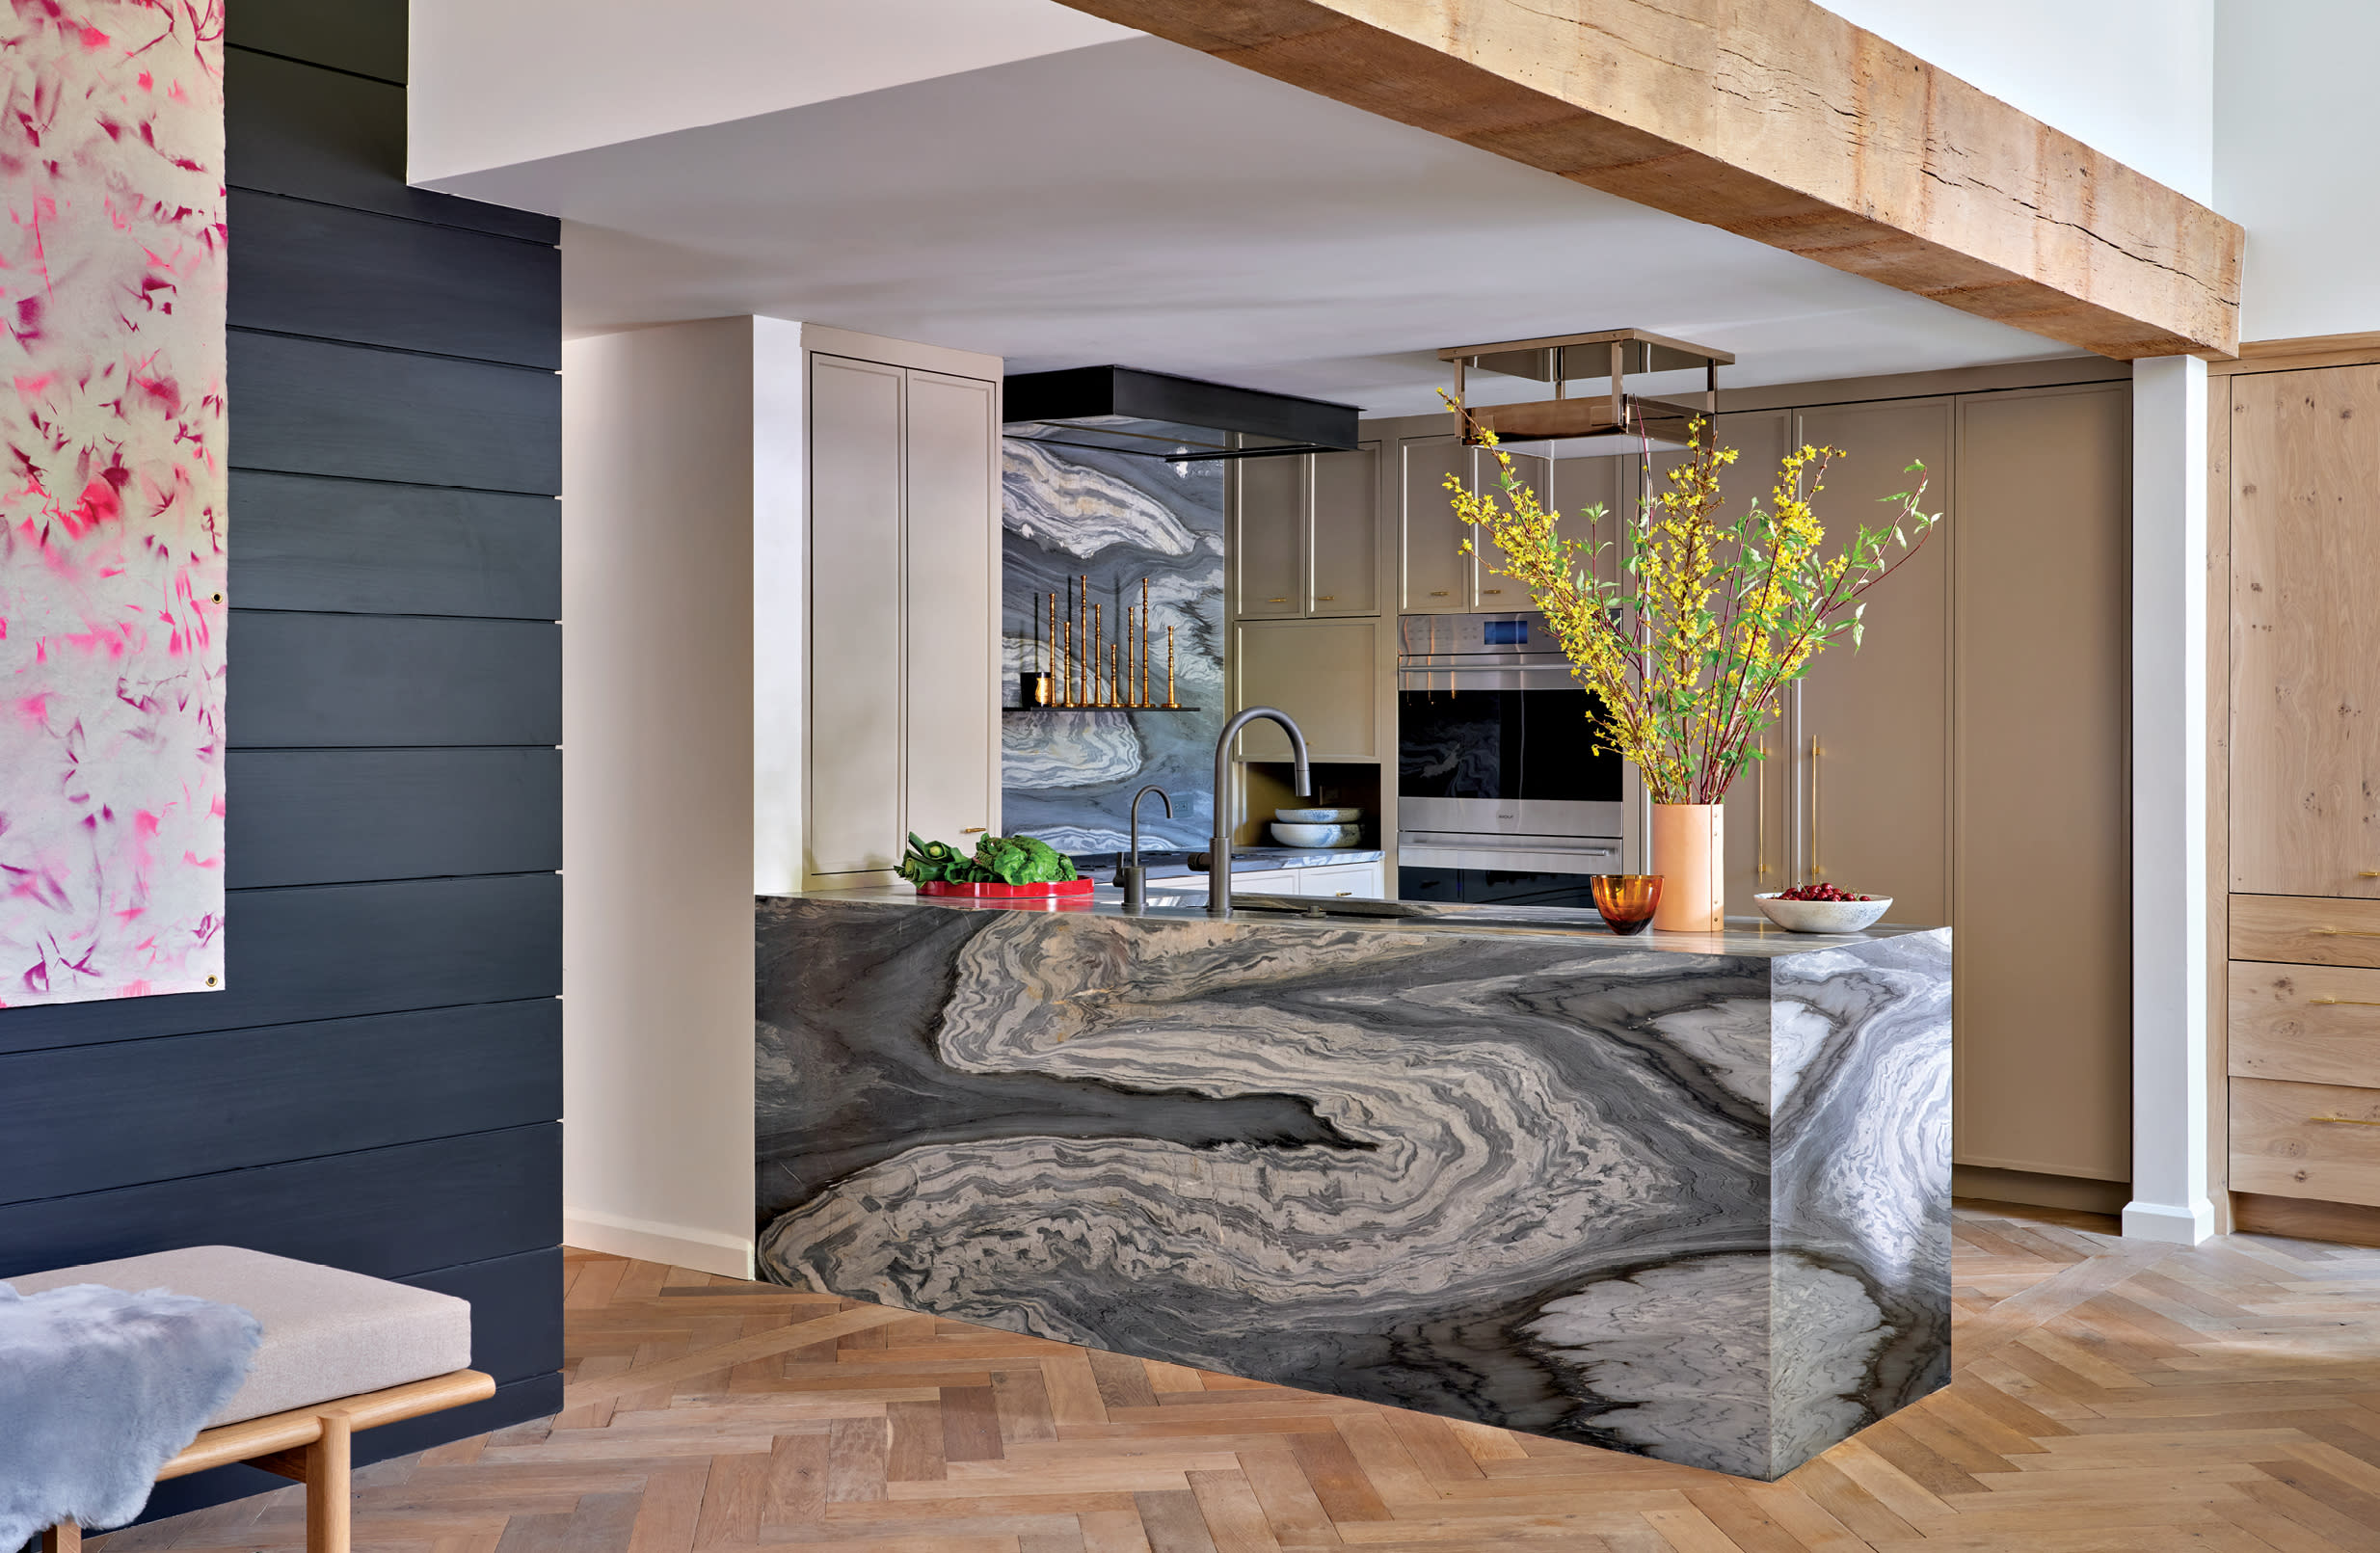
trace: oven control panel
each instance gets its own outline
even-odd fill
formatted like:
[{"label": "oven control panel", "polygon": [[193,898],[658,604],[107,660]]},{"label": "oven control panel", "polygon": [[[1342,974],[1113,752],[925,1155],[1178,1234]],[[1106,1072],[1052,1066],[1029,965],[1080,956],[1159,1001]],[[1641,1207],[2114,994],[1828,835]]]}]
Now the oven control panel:
[{"label": "oven control panel", "polygon": [[1457,657],[1484,655],[1561,657],[1560,647],[1541,613],[1529,611],[1512,613],[1408,615],[1400,617],[1401,655],[1406,657]]}]

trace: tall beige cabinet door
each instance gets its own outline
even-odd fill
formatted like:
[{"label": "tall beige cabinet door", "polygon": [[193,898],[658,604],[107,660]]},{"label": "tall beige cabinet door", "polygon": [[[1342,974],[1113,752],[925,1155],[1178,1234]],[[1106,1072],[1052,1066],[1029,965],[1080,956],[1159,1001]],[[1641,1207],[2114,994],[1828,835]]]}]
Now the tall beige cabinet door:
[{"label": "tall beige cabinet door", "polygon": [[2233,509],[2231,889],[2242,894],[2380,897],[2380,367],[2357,367],[2240,375],[2232,380]]},{"label": "tall beige cabinet door", "polygon": [[1473,479],[1473,460],[1457,436],[1449,435],[1402,438],[1398,443],[1400,524],[1403,548],[1403,611],[1407,612],[1462,612],[1474,608],[1474,558],[1461,549],[1470,530],[1455,516],[1444,483],[1451,474]]},{"label": "tall beige cabinet door", "polygon": [[[1894,898],[1893,919],[1913,924],[1950,922],[1950,542],[1939,531],[1915,556],[1867,597],[1865,645],[1855,653],[1847,636],[1829,649],[1798,686],[1791,751],[1799,790],[1796,882],[1817,880]],[[1933,480],[1927,510],[1948,507],[1953,405],[1939,398],[1845,406],[1803,412],[1800,441],[1846,450],[1830,470],[1817,508],[1832,554],[1860,522],[1874,523],[1890,511],[1882,498],[1912,488],[1918,475],[1903,472],[1912,461],[1923,461]]]},{"label": "tall beige cabinet door", "polygon": [[1001,563],[999,530],[987,519],[997,476],[997,394],[992,383],[912,370],[908,375],[904,612],[904,830],[956,842],[996,825],[999,790],[998,662],[993,586]]},{"label": "tall beige cabinet door", "polygon": [[1318,616],[1368,616],[1378,612],[1377,589],[1378,549],[1377,492],[1378,443],[1369,442],[1350,451],[1321,454],[1312,457],[1310,569],[1311,573],[1310,611]]},{"label": "tall beige cabinet door", "polygon": [[1232,466],[1229,483],[1235,495],[1230,564],[1236,572],[1237,610],[1242,617],[1290,617],[1304,614],[1308,544],[1307,514],[1311,459],[1300,456],[1237,460]]},{"label": "tall beige cabinet door", "polygon": [[[2130,929],[2126,684],[2130,455],[2128,384],[2064,389],[1967,396],[1960,403],[1951,531],[1929,543],[1947,543],[1955,578],[1957,821],[1954,1135],[1962,1164],[2120,1182],[2130,1178]],[[2036,904],[2046,891],[2057,902],[2047,920]]]},{"label": "tall beige cabinet door", "polygon": [[[1727,916],[1758,917],[1752,896],[1789,886],[1789,796],[1793,767],[1789,734],[1781,714],[1765,730],[1755,747],[1765,752],[1733,781],[1725,800],[1725,910]],[[1731,519],[1756,502],[1765,509],[1772,505],[1770,493],[1778,464],[1792,444],[1793,414],[1783,410],[1722,415],[1714,431],[1719,446],[1737,450],[1737,462],[1721,472],[1724,513]],[[1668,488],[1657,476],[1656,490]]]},{"label": "tall beige cabinet door", "polygon": [[896,867],[901,846],[902,609],[903,371],[896,367],[821,355],[812,356],[810,377],[811,523],[809,736],[808,872],[830,876]]},{"label": "tall beige cabinet door", "polygon": [[[1476,595],[1480,612],[1523,611],[1536,606],[1526,585],[1494,570],[1502,564],[1502,553],[1490,535],[1457,522],[1457,545],[1469,538],[1475,549]],[[1504,449],[1511,457],[1512,478],[1535,493],[1541,505],[1552,503],[1555,487],[1554,461],[1543,455]],[[1499,505],[1509,505],[1510,497],[1501,490],[1499,463],[1488,449],[1474,449],[1471,455],[1469,475],[1473,489],[1496,495]],[[1451,493],[1440,492],[1440,498],[1451,514]]]}]

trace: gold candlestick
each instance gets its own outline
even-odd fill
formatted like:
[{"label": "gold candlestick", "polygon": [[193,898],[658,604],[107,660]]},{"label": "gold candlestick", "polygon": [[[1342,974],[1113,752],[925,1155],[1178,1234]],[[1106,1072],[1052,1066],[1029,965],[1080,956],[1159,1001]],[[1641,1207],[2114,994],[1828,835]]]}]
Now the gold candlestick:
[{"label": "gold candlestick", "polygon": [[1060,654],[1060,705],[1070,707],[1073,703],[1072,683],[1073,645],[1073,623],[1069,621],[1064,624],[1064,645]]},{"label": "gold candlestick", "polygon": [[1117,689],[1117,662],[1120,650],[1119,645],[1111,643],[1109,648],[1110,659],[1109,705],[1112,707],[1121,705]]},{"label": "gold candlestick", "polygon": [[1165,705],[1169,710],[1178,706],[1176,697],[1175,681],[1174,626],[1169,623],[1167,629],[1167,678],[1168,695]]},{"label": "gold candlestick", "polygon": [[1142,586],[1140,641],[1141,647],[1139,677],[1139,698],[1142,705],[1149,705],[1149,645],[1151,617],[1150,610],[1149,580],[1144,576]]}]

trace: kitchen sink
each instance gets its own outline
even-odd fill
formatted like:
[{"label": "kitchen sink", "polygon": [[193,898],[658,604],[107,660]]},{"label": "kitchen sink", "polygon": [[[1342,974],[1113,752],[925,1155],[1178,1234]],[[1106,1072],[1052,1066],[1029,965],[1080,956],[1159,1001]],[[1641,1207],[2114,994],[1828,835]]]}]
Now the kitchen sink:
[{"label": "kitchen sink", "polygon": [[1351,917],[1377,919],[1410,919],[1439,915],[1436,909],[1429,904],[1353,897],[1301,897],[1235,894],[1232,900],[1234,914],[1244,911],[1318,918]]}]

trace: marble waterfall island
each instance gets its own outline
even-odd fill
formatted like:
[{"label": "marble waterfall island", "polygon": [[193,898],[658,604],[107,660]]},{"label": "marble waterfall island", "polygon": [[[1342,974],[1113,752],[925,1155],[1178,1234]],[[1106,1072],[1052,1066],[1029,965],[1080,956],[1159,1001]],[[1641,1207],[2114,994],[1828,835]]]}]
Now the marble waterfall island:
[{"label": "marble waterfall island", "polygon": [[1804,938],[1751,924],[1717,935],[1615,938],[1590,913],[1446,906],[1392,918],[988,909],[889,893],[763,897],[758,902],[758,1192],[764,1274],[777,1281],[1101,1348],[1769,1479],[1946,1382],[1950,1356],[1950,933],[1885,928],[1847,938]]}]

